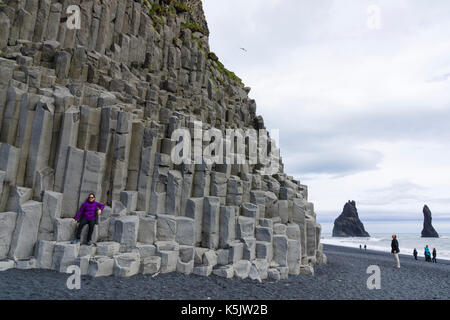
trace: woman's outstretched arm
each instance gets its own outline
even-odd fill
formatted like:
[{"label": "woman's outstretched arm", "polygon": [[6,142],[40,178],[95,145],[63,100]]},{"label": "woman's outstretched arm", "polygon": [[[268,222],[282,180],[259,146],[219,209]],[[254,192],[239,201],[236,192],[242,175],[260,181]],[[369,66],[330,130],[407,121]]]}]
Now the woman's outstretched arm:
[{"label": "woman's outstretched arm", "polygon": [[98,202],[96,202],[96,206],[97,206],[100,208],[98,209],[102,211],[103,210],[105,206],[102,204]]}]

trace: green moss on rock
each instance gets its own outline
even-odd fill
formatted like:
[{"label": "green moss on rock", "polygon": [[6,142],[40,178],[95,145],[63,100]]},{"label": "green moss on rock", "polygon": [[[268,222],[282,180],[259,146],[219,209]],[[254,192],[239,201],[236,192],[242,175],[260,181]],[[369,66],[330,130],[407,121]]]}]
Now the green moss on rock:
[{"label": "green moss on rock", "polygon": [[189,7],[185,4],[178,1],[171,1],[172,6],[176,9],[177,13],[189,12]]},{"label": "green moss on rock", "polygon": [[[217,59],[215,62],[217,66],[217,71],[223,75],[227,77],[231,80],[236,82],[242,86],[243,87],[245,87],[244,83],[243,83],[241,78],[240,78],[233,72],[229,70],[220,62],[218,58]],[[210,54],[209,53],[208,58],[210,58]],[[217,57],[215,54],[213,55]]]},{"label": "green moss on rock", "polygon": [[204,29],[197,23],[189,21],[182,23],[181,26],[184,29],[189,29],[194,32],[199,32],[203,34],[206,34]]}]

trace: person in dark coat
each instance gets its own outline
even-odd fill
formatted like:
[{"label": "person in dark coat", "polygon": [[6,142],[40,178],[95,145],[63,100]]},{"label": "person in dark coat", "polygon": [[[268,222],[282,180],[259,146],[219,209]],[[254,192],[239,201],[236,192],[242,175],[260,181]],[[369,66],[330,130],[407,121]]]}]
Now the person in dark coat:
[{"label": "person in dark coat", "polygon": [[432,257],[432,262],[437,263],[436,257],[437,253],[435,248],[434,247],[432,253],[433,259]]},{"label": "person in dark coat", "polygon": [[398,255],[400,251],[399,249],[399,245],[396,234],[392,235],[391,250],[391,251],[394,255],[394,257],[396,264],[395,268],[400,268],[400,262],[399,257]]},{"label": "person in dark coat", "polygon": [[85,225],[88,225],[89,227],[87,238],[87,244],[92,245],[91,237],[97,220],[97,215],[100,215],[103,209],[104,209],[104,205],[95,201],[95,194],[91,193],[88,198],[86,202],[83,203],[75,218],[71,219],[74,221],[78,221],[81,220],[76,231],[76,235],[74,240],[71,242],[74,244],[78,243],[80,239],[82,230]]},{"label": "person in dark coat", "polygon": [[418,253],[415,247],[413,251],[413,255],[416,261],[417,259],[418,261],[417,257]]}]

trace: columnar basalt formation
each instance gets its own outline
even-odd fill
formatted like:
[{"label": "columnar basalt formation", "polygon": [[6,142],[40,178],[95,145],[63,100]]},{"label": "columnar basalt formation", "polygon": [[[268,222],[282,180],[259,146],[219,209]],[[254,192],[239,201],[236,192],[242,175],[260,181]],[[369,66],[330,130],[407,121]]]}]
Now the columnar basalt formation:
[{"label": "columnar basalt formation", "polygon": [[370,237],[369,233],[365,231],[364,226],[360,220],[356,206],[356,201],[349,201],[344,205],[343,211],[339,217],[335,220],[332,235],[333,233],[333,237]]},{"label": "columnar basalt formation", "polygon": [[[200,0],[171,1],[127,0],[3,0],[0,13],[0,271],[13,267],[52,269],[65,273],[69,265],[78,265],[83,273],[96,277],[113,275],[126,277],[141,273],[148,274],[173,272],[264,280],[286,278],[288,274],[311,273],[314,265],[327,262],[320,243],[321,226],[317,224],[313,205],[309,203],[307,187],[284,173],[281,159],[278,172],[267,174],[264,163],[220,164],[203,163],[176,165],[171,158],[171,152],[178,141],[172,140],[172,133],[179,128],[192,129],[199,124],[204,129],[214,128],[223,134],[228,129],[264,129],[264,121],[256,112],[256,103],[248,97],[249,89],[209,51],[208,30]],[[71,220],[90,192],[95,192],[97,201],[107,204],[93,233],[94,246],[71,244],[76,226]],[[69,28],[73,13],[67,10],[72,5],[78,5],[81,15],[80,30]],[[200,141],[200,146],[209,145],[204,141]]]},{"label": "columnar basalt formation", "polygon": [[432,214],[428,206],[426,204],[423,209],[424,220],[423,225],[423,229],[420,236],[425,237],[437,238],[440,236],[439,235],[432,225]]}]

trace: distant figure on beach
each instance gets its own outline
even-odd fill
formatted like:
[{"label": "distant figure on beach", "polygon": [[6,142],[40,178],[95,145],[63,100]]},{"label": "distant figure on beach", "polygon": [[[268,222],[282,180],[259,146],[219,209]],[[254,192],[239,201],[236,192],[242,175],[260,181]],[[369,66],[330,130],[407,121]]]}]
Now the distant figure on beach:
[{"label": "distant figure on beach", "polygon": [[393,239],[391,243],[391,251],[394,255],[394,257],[396,264],[395,268],[400,268],[400,262],[399,257],[398,255],[400,251],[399,249],[399,245],[396,234],[392,235],[392,239]]},{"label": "distant figure on beach", "polygon": [[359,247],[360,249],[361,250],[362,250],[362,246],[361,243]]},{"label": "distant figure on beach", "polygon": [[71,219],[74,221],[78,221],[81,217],[81,221],[79,224],[77,229],[75,238],[72,242],[72,244],[77,244],[80,240],[81,234],[83,227],[87,224],[89,227],[87,238],[87,245],[92,245],[91,239],[94,228],[97,223],[97,215],[100,215],[103,209],[104,209],[104,205],[95,201],[95,194],[91,193],[86,201],[82,205],[80,209],[75,218]]},{"label": "distant figure on beach", "polygon": [[416,261],[417,259],[418,261],[417,257],[418,253],[415,247],[413,251],[413,255]]},{"label": "distant figure on beach", "polygon": [[366,252],[367,248],[366,243],[364,246],[364,249]]},{"label": "distant figure on beach", "polygon": [[424,253],[425,257],[425,261],[427,262],[431,262],[431,255],[429,250],[428,245],[426,245]]},{"label": "distant figure on beach", "polygon": [[434,247],[432,253],[433,259],[432,257],[432,262],[437,263],[436,257],[437,253],[435,248]]}]

